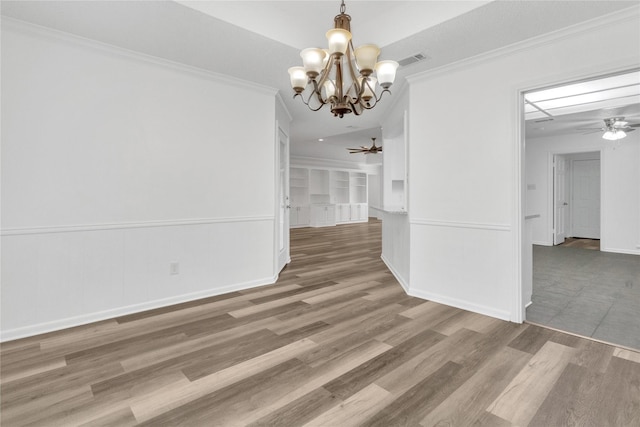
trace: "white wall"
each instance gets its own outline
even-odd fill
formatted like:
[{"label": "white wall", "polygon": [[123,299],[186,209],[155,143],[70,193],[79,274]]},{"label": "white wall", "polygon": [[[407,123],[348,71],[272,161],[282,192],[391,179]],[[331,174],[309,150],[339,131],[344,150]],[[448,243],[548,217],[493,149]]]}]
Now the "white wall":
[{"label": "white wall", "polygon": [[[505,319],[520,321],[522,314],[520,242],[523,224],[520,131],[521,121],[519,92],[640,65],[640,20],[638,15],[628,12],[576,27],[477,58],[410,78],[409,156],[410,228],[410,294]],[[625,49],[611,49],[621,40],[625,40]]]},{"label": "white wall", "polygon": [[[368,202],[371,213],[371,209],[379,209],[382,207],[381,174],[382,167],[380,165],[374,169],[374,172],[368,174],[368,183],[367,187],[368,193]],[[376,216],[376,214],[371,214],[370,212],[370,216]]]},{"label": "white wall", "polygon": [[640,136],[637,131],[629,133],[625,139],[618,141],[607,141],[602,139],[600,134],[576,135],[527,139],[525,168],[527,185],[534,185],[536,190],[528,190],[526,195],[527,211],[540,214],[540,218],[533,221],[533,241],[538,244],[553,245],[550,232],[553,223],[551,173],[550,159],[553,154],[578,153],[597,151],[601,153],[601,250],[605,251],[635,254],[639,254],[640,236]]},{"label": "white wall", "polygon": [[[381,258],[405,290],[410,293],[409,279],[410,275],[410,233],[408,207],[406,196],[407,192],[406,143],[408,129],[406,129],[406,113],[409,106],[409,93],[406,89],[394,95],[394,102],[390,109],[386,112],[382,130],[384,143],[382,172],[382,201],[383,205],[382,220],[382,253]],[[394,188],[393,182],[402,184],[402,188]]]},{"label": "white wall", "polygon": [[[9,20],[2,21],[2,339],[10,339],[126,313],[274,281],[275,91]],[[170,263],[179,263],[179,274],[170,275]],[[238,112],[248,112],[251,126]]]}]

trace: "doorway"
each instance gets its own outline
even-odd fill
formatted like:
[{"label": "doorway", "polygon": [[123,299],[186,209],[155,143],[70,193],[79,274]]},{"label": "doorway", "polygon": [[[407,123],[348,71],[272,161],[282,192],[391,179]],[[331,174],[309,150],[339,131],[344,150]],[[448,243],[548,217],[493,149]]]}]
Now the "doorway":
[{"label": "doorway", "polygon": [[552,165],[553,194],[551,200],[553,205],[554,219],[549,231],[553,236],[553,245],[568,244],[575,246],[581,246],[575,243],[576,239],[584,239],[599,242],[601,233],[601,152],[553,154]]},{"label": "doorway", "polygon": [[[525,123],[523,157],[523,205],[529,221],[532,255],[532,296],[524,317],[529,322],[625,347],[640,349],[640,318],[636,315],[640,308],[640,242],[637,238],[640,234],[640,137],[636,131],[640,124],[640,74],[637,70],[530,91],[522,94]],[[583,247],[585,241],[599,242],[595,250]],[[620,130],[623,134],[614,140],[609,137]],[[523,276],[523,285],[528,277]]]}]

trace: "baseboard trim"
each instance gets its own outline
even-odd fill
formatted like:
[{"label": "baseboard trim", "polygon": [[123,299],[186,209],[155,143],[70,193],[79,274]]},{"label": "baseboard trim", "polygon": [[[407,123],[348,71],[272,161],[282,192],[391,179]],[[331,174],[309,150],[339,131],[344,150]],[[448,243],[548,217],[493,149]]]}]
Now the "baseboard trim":
[{"label": "baseboard trim", "polygon": [[380,255],[382,256],[380,257],[389,270],[396,279],[404,289],[405,293],[409,294],[409,290],[410,288],[409,284],[405,280],[393,266],[385,257],[384,255]]},{"label": "baseboard trim", "polygon": [[279,276],[275,276],[226,286],[157,300],[111,309],[33,325],[8,330],[4,331],[0,331],[0,342],[4,342],[28,337],[92,323],[111,319],[118,317],[173,305],[219,295],[231,292],[274,284]]},{"label": "baseboard trim", "polygon": [[511,315],[508,311],[500,310],[466,301],[437,294],[426,291],[411,289],[408,293],[409,295],[423,299],[473,312],[485,315],[507,321],[511,321]]},{"label": "baseboard trim", "polygon": [[639,250],[629,249],[607,248],[600,248],[601,252],[606,252],[623,254],[634,255],[640,255],[640,248]]}]

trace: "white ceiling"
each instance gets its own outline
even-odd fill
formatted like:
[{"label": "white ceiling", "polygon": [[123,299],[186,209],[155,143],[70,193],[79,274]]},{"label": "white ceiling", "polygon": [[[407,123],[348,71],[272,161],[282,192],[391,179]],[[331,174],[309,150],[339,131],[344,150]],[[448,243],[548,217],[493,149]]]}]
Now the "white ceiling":
[{"label": "white ceiling", "polygon": [[[340,11],[340,1],[333,0],[285,1],[223,1],[175,0],[179,3],[224,21],[238,26],[300,50],[309,47],[325,47],[326,43],[325,32],[334,27],[333,19]],[[354,33],[354,45],[369,44],[376,44],[381,48],[490,2],[477,0],[465,1],[378,1],[346,0],[346,13],[352,16],[351,26]]]},{"label": "white ceiling", "polygon": [[604,120],[608,118],[623,117],[632,124],[640,123],[640,69],[632,72],[609,76],[538,90],[525,94],[526,101],[525,108],[526,132],[528,138],[560,135],[589,133],[594,130],[604,127]]},{"label": "white ceiling", "polygon": [[[339,11],[340,1],[173,1],[20,1],[2,0],[2,15],[52,28],[127,49],[277,88],[293,118],[291,136],[293,144],[314,143],[321,137],[335,145],[352,146],[367,145],[372,132],[377,132],[388,107],[393,103],[393,96],[384,98],[379,106],[356,117],[334,118],[326,108],[318,112],[311,112],[297,99],[293,99],[286,68],[301,63],[299,52],[301,47],[325,45],[324,35]],[[346,10],[352,17],[352,30],[355,45],[373,42],[383,47],[381,58],[398,60],[420,52],[428,56],[427,60],[400,69],[391,93],[399,93],[404,85],[406,76],[461,60],[628,8],[640,8],[640,2],[607,0],[533,1],[506,0],[494,1],[364,1],[347,0]],[[359,134],[364,140],[354,141]]]}]

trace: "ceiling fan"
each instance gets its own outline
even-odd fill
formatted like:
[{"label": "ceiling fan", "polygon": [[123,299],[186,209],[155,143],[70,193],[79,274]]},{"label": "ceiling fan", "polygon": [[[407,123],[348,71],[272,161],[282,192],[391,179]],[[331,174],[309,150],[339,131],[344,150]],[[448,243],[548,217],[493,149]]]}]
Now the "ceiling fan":
[{"label": "ceiling fan", "polygon": [[613,117],[604,119],[605,126],[600,128],[585,128],[579,130],[588,130],[583,134],[588,134],[598,132],[604,132],[602,138],[609,140],[616,140],[624,138],[628,132],[635,131],[637,127],[640,127],[640,123],[631,124],[627,121],[624,121],[625,117],[620,116],[618,117]]},{"label": "ceiling fan", "polygon": [[373,143],[371,147],[362,146],[359,148],[347,148],[350,152],[350,154],[360,153],[369,154],[377,154],[378,152],[382,152],[382,147],[380,146],[376,146],[375,143],[376,138],[371,138],[372,142]]}]

